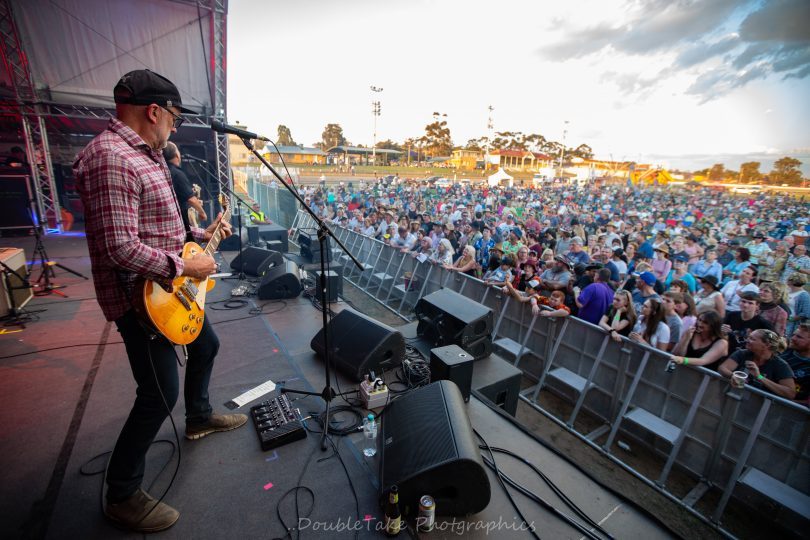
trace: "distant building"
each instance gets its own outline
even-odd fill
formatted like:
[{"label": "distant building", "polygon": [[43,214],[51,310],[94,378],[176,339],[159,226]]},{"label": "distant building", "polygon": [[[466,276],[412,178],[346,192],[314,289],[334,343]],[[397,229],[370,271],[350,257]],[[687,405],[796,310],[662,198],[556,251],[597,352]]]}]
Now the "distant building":
[{"label": "distant building", "polygon": [[530,171],[536,171],[553,166],[554,158],[541,153],[531,152],[526,150],[498,149],[489,152],[490,157],[498,157],[500,168],[507,170]]},{"label": "distant building", "polygon": [[347,146],[336,146],[331,148],[327,152],[329,155],[329,163],[341,165],[372,165],[374,160],[386,166],[390,161],[399,159],[405,152],[389,149],[384,149],[378,148],[375,150],[371,148]]},{"label": "distant building", "polygon": [[453,167],[459,169],[468,169],[470,170],[475,169],[477,162],[483,160],[483,153],[478,150],[459,149],[457,150],[453,150],[452,154],[449,160],[449,164]]},{"label": "distant building", "polygon": [[278,153],[275,152],[275,148],[271,145],[266,147],[263,156],[272,163],[280,163],[279,152],[287,164],[300,165],[326,164],[327,154],[318,148],[298,146],[278,146]]}]

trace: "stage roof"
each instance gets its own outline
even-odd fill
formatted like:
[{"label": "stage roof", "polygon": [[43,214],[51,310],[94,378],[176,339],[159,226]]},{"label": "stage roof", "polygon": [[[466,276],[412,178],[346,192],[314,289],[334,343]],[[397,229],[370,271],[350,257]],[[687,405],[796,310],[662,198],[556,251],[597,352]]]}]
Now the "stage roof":
[{"label": "stage roof", "polygon": [[[148,68],[167,77],[178,86],[184,105],[202,114],[211,115],[212,109],[210,70],[210,11],[204,7],[199,9],[195,3],[177,0],[17,0],[10,0],[19,30],[22,48],[27,56],[34,84],[42,100],[62,104],[113,107],[112,90],[121,75],[131,70]],[[14,94],[6,70],[0,70],[0,82],[4,87],[0,94]]]}]

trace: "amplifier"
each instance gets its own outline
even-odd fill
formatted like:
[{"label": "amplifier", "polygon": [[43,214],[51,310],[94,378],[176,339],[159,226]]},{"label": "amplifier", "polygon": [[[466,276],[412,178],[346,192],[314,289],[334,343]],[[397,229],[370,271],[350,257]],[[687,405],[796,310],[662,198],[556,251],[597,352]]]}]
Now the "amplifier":
[{"label": "amplifier", "polygon": [[[33,288],[24,286],[21,278],[27,278],[27,270],[25,252],[20,248],[8,248],[0,248],[0,260],[9,270],[0,265],[0,275],[2,279],[0,283],[0,316],[6,316],[13,309],[21,309],[33,298]],[[18,275],[15,275],[12,270]]]}]

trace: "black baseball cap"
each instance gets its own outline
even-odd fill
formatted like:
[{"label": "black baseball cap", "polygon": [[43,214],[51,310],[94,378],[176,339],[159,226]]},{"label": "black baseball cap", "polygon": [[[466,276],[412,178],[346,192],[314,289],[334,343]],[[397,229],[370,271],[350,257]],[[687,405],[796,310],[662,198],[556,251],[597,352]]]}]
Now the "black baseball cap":
[{"label": "black baseball cap", "polygon": [[[165,108],[176,107],[183,113],[190,114],[198,114],[194,111],[183,107],[179,91],[175,85],[168,79],[148,69],[130,71],[122,76],[114,88],[115,103],[137,105],[149,105],[153,103]],[[132,95],[128,96],[115,95],[118,89],[126,89]]]}]

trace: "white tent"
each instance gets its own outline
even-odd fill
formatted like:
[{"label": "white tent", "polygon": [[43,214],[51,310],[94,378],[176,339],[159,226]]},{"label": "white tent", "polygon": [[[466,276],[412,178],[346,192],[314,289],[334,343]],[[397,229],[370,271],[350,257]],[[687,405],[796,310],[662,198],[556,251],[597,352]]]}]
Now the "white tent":
[{"label": "white tent", "polygon": [[500,185],[502,181],[506,180],[508,187],[513,187],[514,178],[508,174],[500,167],[495,173],[488,177],[487,182],[490,187],[494,187]]}]

